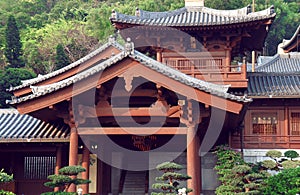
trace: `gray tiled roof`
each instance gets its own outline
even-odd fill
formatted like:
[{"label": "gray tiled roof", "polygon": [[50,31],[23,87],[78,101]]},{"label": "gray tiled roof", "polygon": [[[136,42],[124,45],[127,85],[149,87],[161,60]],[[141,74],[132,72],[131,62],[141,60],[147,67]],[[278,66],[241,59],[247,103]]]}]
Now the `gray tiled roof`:
[{"label": "gray tiled roof", "polygon": [[168,26],[172,27],[181,26],[206,26],[225,25],[239,23],[249,22],[253,21],[266,19],[275,17],[274,8],[273,6],[265,10],[251,13],[251,7],[249,6],[240,9],[234,10],[218,10],[205,7],[185,7],[176,10],[164,12],[149,12],[137,9],[135,16],[123,14],[113,11],[112,15],[110,19],[112,23],[118,22],[119,23],[124,23],[137,25],[158,26]]},{"label": "gray tiled roof", "polygon": [[90,59],[96,55],[102,52],[110,46],[114,46],[115,48],[119,48],[122,46],[117,43],[117,42],[111,40],[105,44],[101,46],[97,49],[90,53],[84,57],[70,64],[69,65],[57,70],[45,75],[39,75],[38,77],[31,79],[22,81],[22,84],[18,86],[7,89],[7,91],[12,91],[33,85],[48,79],[63,73],[71,69],[81,65],[81,64]]},{"label": "gray tiled roof", "polygon": [[[292,44],[295,42],[299,41],[300,31],[300,25],[299,25],[296,31],[292,37],[291,39],[287,40],[284,39],[281,46],[283,49],[287,49]],[[300,48],[300,47],[299,45],[298,52]]]},{"label": "gray tiled roof", "polygon": [[255,69],[255,72],[248,72],[247,75],[248,80],[248,84],[247,95],[255,97],[292,97],[299,98],[300,92],[300,55],[284,54],[286,55],[275,55],[272,60],[271,60],[266,63],[261,65]]},{"label": "gray tiled roof", "polygon": [[64,124],[53,124],[47,123],[35,118],[28,115],[22,115],[18,113],[16,109],[0,109],[0,142],[37,142],[44,141],[42,142],[48,141],[65,142],[69,141],[70,130],[68,126]]},{"label": "gray tiled roof", "polygon": [[247,92],[248,96],[263,97],[295,97],[299,98],[300,92],[300,73],[298,74],[272,73],[248,73],[248,81],[249,79]]},{"label": "gray tiled roof", "polygon": [[299,72],[300,70],[300,55],[292,54],[276,54],[272,59],[265,63],[255,68],[255,72],[269,72],[286,73],[290,73]]},{"label": "gray tiled roof", "polygon": [[94,66],[71,77],[50,85],[44,86],[36,86],[32,94],[22,97],[15,97],[11,100],[7,100],[7,103],[12,104],[16,104],[30,100],[50,93],[71,85],[90,76],[100,72],[111,66],[116,63],[128,57],[134,59],[138,61],[142,64],[170,78],[192,87],[224,98],[242,102],[248,102],[252,100],[250,99],[229,94],[227,91],[229,86],[214,84],[194,78],[183,73],[170,67],[158,62],[135,50],[129,48],[129,50],[126,45],[122,52]]}]

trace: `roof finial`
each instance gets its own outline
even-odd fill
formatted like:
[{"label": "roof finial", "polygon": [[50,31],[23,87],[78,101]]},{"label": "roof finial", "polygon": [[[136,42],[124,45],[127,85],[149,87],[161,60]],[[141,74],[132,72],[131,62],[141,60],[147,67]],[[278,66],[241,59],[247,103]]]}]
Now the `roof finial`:
[{"label": "roof finial", "polygon": [[140,9],[137,7],[136,6],[135,16],[140,17]]},{"label": "roof finial", "polygon": [[116,12],[113,8],[111,16],[112,19],[116,19]]},{"label": "roof finial", "polygon": [[129,37],[126,39],[125,48],[125,52],[128,54],[133,54],[134,52],[134,44]]},{"label": "roof finial", "polygon": [[110,35],[108,40],[109,44],[113,44],[116,40],[116,36],[114,35]]}]

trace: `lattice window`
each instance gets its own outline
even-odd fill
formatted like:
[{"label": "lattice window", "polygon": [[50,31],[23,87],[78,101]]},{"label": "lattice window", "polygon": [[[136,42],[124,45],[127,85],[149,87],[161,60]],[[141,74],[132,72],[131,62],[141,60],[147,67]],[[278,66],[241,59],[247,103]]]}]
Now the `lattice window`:
[{"label": "lattice window", "polygon": [[291,125],[290,123],[291,127],[290,125],[291,132],[291,135],[300,135],[300,112],[292,112],[291,115],[291,120],[290,118]]},{"label": "lattice window", "polygon": [[252,116],[252,124],[253,134],[272,135],[277,133],[277,127],[278,121],[277,114],[275,113],[253,113]]},{"label": "lattice window", "polygon": [[24,178],[27,179],[47,179],[47,176],[53,174],[54,174],[54,172],[56,161],[56,157],[48,156],[32,156],[28,157],[24,157]]}]

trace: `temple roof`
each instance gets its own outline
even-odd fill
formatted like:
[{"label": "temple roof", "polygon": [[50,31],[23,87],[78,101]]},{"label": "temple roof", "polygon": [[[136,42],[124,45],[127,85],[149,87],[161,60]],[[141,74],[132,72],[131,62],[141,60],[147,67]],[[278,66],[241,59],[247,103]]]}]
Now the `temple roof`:
[{"label": "temple roof", "polygon": [[255,12],[251,12],[251,8],[252,7],[248,6],[243,8],[235,10],[218,10],[205,7],[184,7],[176,10],[163,12],[150,12],[142,10],[137,8],[135,16],[128,15],[119,13],[114,10],[110,19],[112,23],[119,23],[137,25],[157,26],[180,27],[186,26],[190,27],[197,26],[218,26],[223,25],[243,23],[261,20],[267,19],[275,17],[274,7],[273,6],[269,8],[262,11]]},{"label": "temple roof", "polygon": [[104,44],[92,52],[80,59],[62,68],[52,72],[45,75],[38,75],[38,77],[31,79],[27,80],[23,80],[21,85],[7,89],[7,91],[12,91],[30,86],[31,86],[38,83],[53,77],[61,74],[75,67],[77,67],[79,66],[93,57],[98,54],[102,52],[109,47],[112,46],[119,49],[119,48],[123,47],[121,45],[114,41],[111,40],[115,38],[113,38],[111,37],[108,42]]},{"label": "temple roof", "polygon": [[289,54],[279,54],[275,55],[272,59],[265,63],[256,67],[255,72],[259,72],[280,73],[292,73],[299,72],[300,70],[300,53],[291,53]]},{"label": "temple roof", "polygon": [[70,132],[69,127],[65,124],[53,124],[47,123],[35,118],[28,115],[23,115],[19,114],[17,110],[13,109],[0,109],[0,142],[41,142],[41,141],[45,142],[49,141],[50,142],[68,142],[69,140]]},{"label": "temple roof", "polygon": [[276,55],[269,61],[257,67],[254,72],[248,72],[247,75],[248,81],[249,79],[247,92],[248,96],[255,97],[253,98],[280,97],[278,98],[284,97],[299,98],[300,92],[300,54],[290,54],[280,55]]},{"label": "temple roof", "polygon": [[[108,59],[101,62],[75,75],[55,83],[49,85],[41,86],[35,86],[31,85],[32,93],[28,95],[21,97],[13,97],[12,100],[7,100],[7,103],[12,104],[17,104],[43,96],[76,83],[90,76],[100,72],[117,63],[127,58],[130,58],[138,62],[142,65],[147,67],[172,79],[182,83],[186,85],[217,96],[223,98],[240,102],[249,102],[252,100],[244,97],[237,96],[227,93],[229,86],[225,85],[220,85],[211,83],[197,79],[193,77],[187,75],[166,65],[156,61],[149,57],[133,49],[133,43],[126,42],[125,47],[121,47],[119,44],[115,44],[123,51],[118,54],[113,56]],[[46,75],[43,77],[47,78],[50,77],[52,73],[50,73],[50,76]],[[60,71],[67,71],[64,69]]]},{"label": "temple roof", "polygon": [[284,39],[282,43],[278,46],[285,50],[289,51],[296,50],[294,51],[299,51],[300,49],[300,25],[299,25],[296,31],[292,37],[291,39],[287,40]]}]

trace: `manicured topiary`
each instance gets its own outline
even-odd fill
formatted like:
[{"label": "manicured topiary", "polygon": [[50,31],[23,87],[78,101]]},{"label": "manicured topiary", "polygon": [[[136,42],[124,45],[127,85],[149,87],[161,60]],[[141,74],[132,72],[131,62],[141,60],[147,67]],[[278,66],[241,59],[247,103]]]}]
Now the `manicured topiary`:
[{"label": "manicured topiary", "polygon": [[291,161],[295,158],[299,157],[299,155],[296,151],[292,150],[289,150],[285,152],[284,155],[285,157],[290,158]]},{"label": "manicured topiary", "polygon": [[219,146],[214,153],[216,154],[218,159],[215,169],[220,178],[218,178],[221,183],[221,185],[217,187],[215,193],[218,195],[229,195],[236,194],[234,195],[249,194],[260,194],[260,190],[263,186],[263,179],[266,178],[267,173],[258,166],[251,164],[246,163],[242,158],[241,153],[230,148],[226,146]]},{"label": "manicured topiary", "polygon": [[52,181],[50,181],[45,183],[44,185],[51,188],[59,187],[60,189],[59,191],[55,192],[47,192],[40,195],[75,195],[78,193],[70,192],[66,192],[68,188],[69,188],[71,184],[77,185],[90,183],[92,181],[83,179],[81,179],[73,176],[77,176],[79,173],[87,171],[82,167],[80,166],[67,166],[62,168],[59,171],[59,175],[50,175],[49,174],[48,179]]},{"label": "manicured topiary", "polygon": [[299,166],[299,161],[295,161],[287,160],[281,163],[281,164],[284,169],[286,169],[295,168]]},{"label": "manicured topiary", "polygon": [[282,153],[279,151],[275,150],[271,150],[267,152],[266,155],[266,156],[271,158],[275,160],[277,163],[277,159],[281,157],[282,157]]},{"label": "manicured topiary", "polygon": [[161,192],[152,192],[151,195],[177,195],[179,189],[185,189],[185,193],[188,193],[192,191],[192,189],[187,189],[183,186],[180,185],[180,181],[185,181],[189,179],[191,179],[191,177],[185,174],[180,173],[176,172],[179,171],[184,168],[180,165],[173,162],[164,162],[156,167],[156,169],[163,172],[163,175],[159,177],[156,177],[156,181],[160,182],[162,183],[156,183],[152,185],[152,188],[156,189]]},{"label": "manicured topiary", "polygon": [[267,169],[273,169],[277,167],[277,165],[275,161],[271,160],[264,160],[261,164],[261,166]]}]

